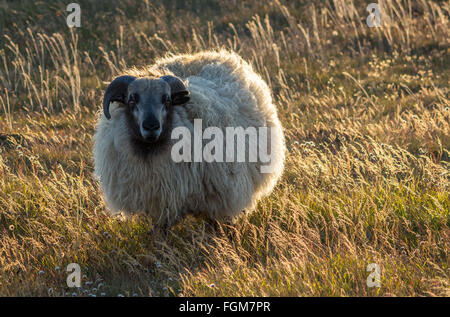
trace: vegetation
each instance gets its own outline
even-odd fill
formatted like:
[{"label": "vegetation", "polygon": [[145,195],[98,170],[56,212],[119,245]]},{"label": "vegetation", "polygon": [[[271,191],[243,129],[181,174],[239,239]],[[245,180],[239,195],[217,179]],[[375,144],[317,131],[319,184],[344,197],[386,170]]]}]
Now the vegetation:
[{"label": "vegetation", "polygon": [[[449,1],[380,0],[382,28],[366,26],[367,1],[349,0],[297,1],[245,1],[233,0],[77,1],[81,7],[81,28],[67,28],[65,1],[0,1],[0,296],[283,296],[449,296],[449,156],[450,152],[449,109]],[[172,53],[189,52],[226,47],[241,54],[270,85],[284,127],[288,151],[285,172],[275,191],[260,202],[256,210],[232,226],[211,226],[200,219],[188,218],[171,230],[167,236],[152,235],[152,221],[142,216],[124,219],[107,215],[97,181],[93,178],[92,139],[105,85],[124,68],[152,63],[156,58]],[[67,288],[65,268],[70,263],[80,263],[83,276],[81,289]],[[381,267],[381,287],[367,287],[367,267],[372,262]]]}]

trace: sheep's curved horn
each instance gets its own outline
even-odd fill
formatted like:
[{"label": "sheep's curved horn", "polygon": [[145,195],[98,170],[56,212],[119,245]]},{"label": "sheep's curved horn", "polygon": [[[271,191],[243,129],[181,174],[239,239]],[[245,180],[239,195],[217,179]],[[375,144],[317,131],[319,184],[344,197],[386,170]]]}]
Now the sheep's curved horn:
[{"label": "sheep's curved horn", "polygon": [[110,83],[105,92],[103,100],[103,108],[104,114],[107,119],[110,119],[111,117],[109,110],[110,103],[114,101],[118,101],[124,103],[126,98],[127,93],[129,84],[136,79],[136,77],[130,76],[124,75],[126,76],[121,76],[116,78]]},{"label": "sheep's curved horn", "polygon": [[175,105],[179,105],[187,103],[190,99],[189,94],[189,92],[184,84],[181,80],[180,78],[174,76],[166,75],[167,76],[162,76],[161,79],[162,79],[168,83],[171,89],[171,96],[172,104]]}]

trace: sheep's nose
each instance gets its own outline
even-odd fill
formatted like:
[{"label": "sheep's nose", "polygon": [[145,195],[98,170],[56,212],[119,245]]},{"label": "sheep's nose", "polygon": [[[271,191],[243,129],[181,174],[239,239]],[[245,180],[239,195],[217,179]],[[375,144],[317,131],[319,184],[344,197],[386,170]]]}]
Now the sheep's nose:
[{"label": "sheep's nose", "polygon": [[142,128],[147,131],[155,131],[159,129],[160,127],[160,125],[158,121],[146,119],[147,120],[144,120],[142,124]]}]

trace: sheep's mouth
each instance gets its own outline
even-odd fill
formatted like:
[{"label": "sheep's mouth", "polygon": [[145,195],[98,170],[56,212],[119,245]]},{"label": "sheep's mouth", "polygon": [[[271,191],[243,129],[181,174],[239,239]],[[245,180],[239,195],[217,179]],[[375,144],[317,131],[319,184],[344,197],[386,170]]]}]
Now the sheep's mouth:
[{"label": "sheep's mouth", "polygon": [[159,138],[159,136],[151,137],[149,137],[145,138],[141,136],[141,138],[140,138],[143,143],[150,145],[152,145],[158,142]]},{"label": "sheep's mouth", "polygon": [[142,132],[141,130],[143,129],[140,129],[140,133],[139,133],[141,138],[144,142],[152,144],[157,142],[159,139],[162,133],[162,129],[160,129],[152,131],[146,131]]},{"label": "sheep's mouth", "polygon": [[170,143],[170,134],[168,130],[163,130],[159,136],[145,138],[140,134],[139,129],[132,129],[130,135],[130,142],[135,153],[140,156],[144,158],[148,157],[150,155],[155,155],[164,152],[169,147]]},{"label": "sheep's mouth", "polygon": [[134,133],[133,137],[132,135],[133,143],[140,144],[143,146],[149,146],[153,145],[158,142],[159,137],[155,137],[151,136],[147,137],[142,136],[138,131],[138,133]]},{"label": "sheep's mouth", "polygon": [[170,143],[170,139],[165,137],[162,134],[159,138],[152,140],[142,138],[142,136],[131,138],[131,143],[135,153],[142,157],[146,158],[150,155],[155,155],[163,152],[169,148]]}]

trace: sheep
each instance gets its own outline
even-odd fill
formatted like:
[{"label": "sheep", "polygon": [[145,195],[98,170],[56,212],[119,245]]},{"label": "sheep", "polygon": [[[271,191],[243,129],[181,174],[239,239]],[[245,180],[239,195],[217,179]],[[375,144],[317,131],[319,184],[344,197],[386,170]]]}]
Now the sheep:
[{"label": "sheep", "polygon": [[[114,214],[122,212],[126,215],[143,213],[152,218],[155,224],[170,228],[186,215],[191,214],[215,221],[234,221],[244,211],[253,211],[258,200],[272,191],[283,170],[285,151],[283,131],[267,85],[238,54],[224,50],[170,56],[159,59],[152,65],[140,69],[136,68],[129,69],[110,83],[105,92],[103,102],[103,113],[100,111],[94,138],[94,175],[99,181],[109,213]],[[255,162],[226,161],[198,162],[173,160],[173,148],[178,141],[174,137],[175,130],[196,133],[194,124],[200,118],[204,127],[215,127],[224,131],[228,127],[256,128],[267,127],[270,131],[270,138],[267,142],[270,152],[270,172],[260,172],[266,163],[259,159]]]}]

